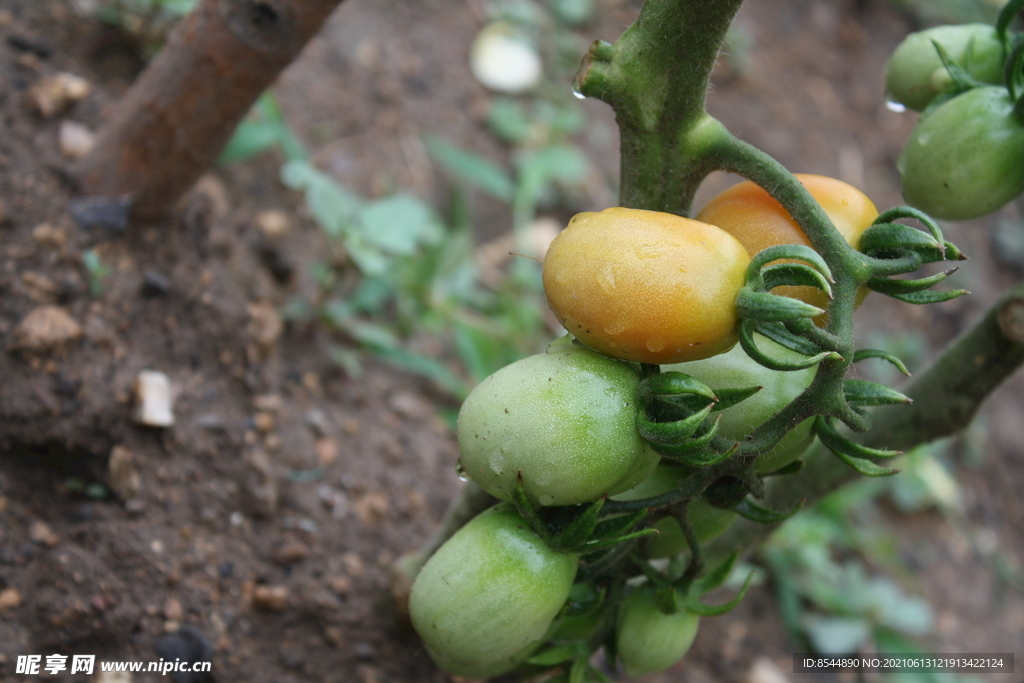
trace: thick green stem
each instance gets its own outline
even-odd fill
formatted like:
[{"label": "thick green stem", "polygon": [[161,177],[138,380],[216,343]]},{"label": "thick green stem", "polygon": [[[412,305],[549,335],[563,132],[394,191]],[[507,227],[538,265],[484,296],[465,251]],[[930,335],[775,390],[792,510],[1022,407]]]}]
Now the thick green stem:
[{"label": "thick green stem", "polygon": [[705,99],[713,67],[728,28],[742,0],[703,0],[699,2],[685,2],[678,0],[647,0],[636,23],[628,28],[614,45],[598,42],[592,46],[577,76],[576,88],[579,93],[604,100],[615,109],[621,137],[621,173],[620,202],[622,206],[687,215],[697,186],[712,168],[699,162],[703,155],[700,140],[688,134],[705,119]]}]

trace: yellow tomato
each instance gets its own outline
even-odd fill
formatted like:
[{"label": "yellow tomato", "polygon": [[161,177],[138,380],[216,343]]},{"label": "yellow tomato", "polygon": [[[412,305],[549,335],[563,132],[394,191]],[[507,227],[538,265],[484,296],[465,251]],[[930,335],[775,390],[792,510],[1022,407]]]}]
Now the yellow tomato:
[{"label": "yellow tomato", "polygon": [[[782,244],[812,245],[802,230],[785,209],[762,188],[750,181],[745,181],[723,191],[707,203],[696,216],[697,220],[717,226],[737,238],[752,256],[769,247]],[[856,248],[862,233],[872,224],[879,212],[871,200],[859,190],[844,182],[823,176],[796,174],[796,178],[804,185],[849,244]],[[828,304],[824,293],[812,287],[779,287],[774,291],[823,308]],[[858,296],[858,303],[868,292],[863,287]]]},{"label": "yellow tomato", "polygon": [[671,214],[624,208],[611,208],[603,211],[578,214],[550,245],[543,266],[544,288],[552,311],[569,332],[586,345],[608,355],[632,361],[655,364],[666,364],[706,358],[729,350],[737,341],[736,295],[742,287],[749,256],[738,240],[712,225]]}]

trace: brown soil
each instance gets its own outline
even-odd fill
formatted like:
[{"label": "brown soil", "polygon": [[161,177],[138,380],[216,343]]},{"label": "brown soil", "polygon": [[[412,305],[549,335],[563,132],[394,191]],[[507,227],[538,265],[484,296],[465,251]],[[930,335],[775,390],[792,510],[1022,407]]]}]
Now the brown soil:
[{"label": "brown soil", "polygon": [[[5,0],[0,6],[0,681],[37,680],[13,673],[19,654],[95,654],[99,660],[151,661],[211,652],[214,680],[258,683],[445,681],[390,604],[390,564],[425,539],[458,489],[453,436],[440,415],[455,403],[419,379],[370,363],[361,377],[348,377],[328,357],[332,338],[316,325],[283,325],[277,309],[297,293],[312,290],[309,268],[323,250],[322,237],[300,204],[277,180],[279,160],[268,157],[208,173],[169,223],[134,226],[124,235],[79,227],[66,210],[72,187],[57,140],[62,119],[99,127],[142,63],[128,44],[54,0]],[[426,159],[410,153],[409,142],[430,131],[498,158],[504,152],[480,122],[487,96],[465,67],[466,47],[482,21],[476,3],[348,0],[277,86],[289,119],[338,179],[372,196],[397,186],[441,198],[445,186]],[[742,9],[737,25],[744,39],[717,74],[709,106],[730,128],[796,170],[840,177],[862,187],[881,207],[900,203],[894,159],[914,120],[883,107],[881,65],[911,24],[883,1],[763,0]],[[918,564],[909,589],[926,595],[937,612],[934,651],[1016,652],[1020,671],[1024,628],[1024,599],[999,580],[977,545],[1024,567],[1024,516],[1017,498],[1024,485],[1020,376],[994,397],[985,415],[985,459],[960,473],[969,532],[955,529],[934,513],[898,520],[902,552]],[[760,655],[791,672],[788,643],[766,585],[729,616],[705,620],[692,656],[652,681],[741,681]],[[962,281],[976,296],[920,311],[876,301],[864,327],[896,332],[917,326],[941,344],[1022,271],[996,260],[981,223],[950,226],[951,238],[972,256]],[[132,421],[133,381],[146,368],[168,374],[175,394],[173,427],[143,427]],[[91,93],[67,110],[43,117],[32,104],[31,87],[61,71],[88,79]],[[616,172],[613,117],[605,104],[586,102],[592,157],[609,176]],[[635,15],[637,3],[605,0],[600,23],[582,34],[612,40]],[[271,243],[258,228],[258,213],[281,208],[291,216],[286,235]],[[81,255],[92,248],[111,269],[94,295]],[[510,220],[503,207],[478,201],[477,213],[489,236]],[[98,498],[83,493],[81,485],[102,484]],[[715,176],[706,194],[728,181]],[[60,674],[47,680],[87,680]]]}]

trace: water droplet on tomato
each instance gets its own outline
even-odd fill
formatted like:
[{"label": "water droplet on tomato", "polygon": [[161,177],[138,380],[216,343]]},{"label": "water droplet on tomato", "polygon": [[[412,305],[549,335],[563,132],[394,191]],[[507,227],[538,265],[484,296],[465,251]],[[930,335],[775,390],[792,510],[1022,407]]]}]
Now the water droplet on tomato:
[{"label": "water droplet on tomato", "polygon": [[585,95],[577,89],[574,87],[572,91],[573,96],[576,98],[581,100],[586,99],[586,95]]},{"label": "water droplet on tomato", "polygon": [[666,344],[664,338],[656,336],[648,339],[646,343],[646,348],[653,353],[659,352],[665,348]]},{"label": "water droplet on tomato", "polygon": [[541,494],[538,498],[539,503],[545,506],[553,504],[555,499],[554,495],[550,494]]},{"label": "water droplet on tomato", "polygon": [[495,474],[500,475],[505,471],[506,464],[503,453],[499,452],[495,452],[490,455],[488,462],[490,468]]},{"label": "water droplet on tomato", "polygon": [[470,479],[462,465],[461,461],[457,461],[455,468],[456,475],[459,480],[467,483]]},{"label": "water droplet on tomato", "polygon": [[597,274],[597,281],[602,290],[607,294],[613,294],[617,289],[614,267],[610,264],[606,264]]}]

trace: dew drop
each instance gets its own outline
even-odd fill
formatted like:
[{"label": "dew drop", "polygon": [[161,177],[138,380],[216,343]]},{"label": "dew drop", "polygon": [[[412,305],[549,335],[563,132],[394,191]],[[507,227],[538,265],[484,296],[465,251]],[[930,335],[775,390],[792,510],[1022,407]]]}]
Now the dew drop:
[{"label": "dew drop", "polygon": [[470,479],[460,461],[456,462],[455,471],[458,479],[464,482],[468,482]]},{"label": "dew drop", "polygon": [[585,95],[577,89],[573,87],[572,93],[574,97],[581,100],[586,99],[586,95]]},{"label": "dew drop", "polygon": [[646,343],[646,348],[653,353],[659,352],[665,348],[666,344],[664,338],[656,336],[648,339]]},{"label": "dew drop", "polygon": [[545,506],[552,505],[555,499],[554,495],[550,494],[542,494],[538,496],[538,500],[540,504]]},{"label": "dew drop", "polygon": [[597,274],[597,281],[602,290],[607,294],[613,294],[617,289],[615,274],[613,266],[609,264],[604,266]]},{"label": "dew drop", "polygon": [[500,452],[495,452],[490,455],[488,461],[489,467],[495,474],[500,475],[505,471],[506,463],[503,454]]},{"label": "dew drop", "polygon": [[907,107],[894,99],[889,95],[887,95],[885,101],[885,105],[888,110],[898,113],[903,113],[907,111]]}]

